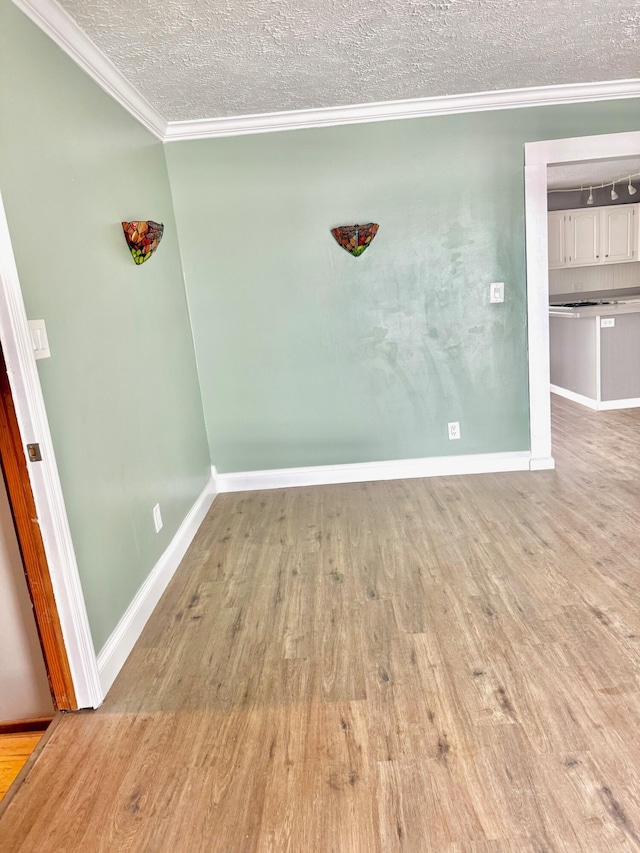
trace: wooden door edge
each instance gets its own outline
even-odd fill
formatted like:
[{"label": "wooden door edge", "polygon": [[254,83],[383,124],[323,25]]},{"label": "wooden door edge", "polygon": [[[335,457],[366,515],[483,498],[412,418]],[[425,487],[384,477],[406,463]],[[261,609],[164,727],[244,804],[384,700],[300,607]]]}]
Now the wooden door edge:
[{"label": "wooden door edge", "polygon": [[4,355],[0,349],[0,462],[10,504],[29,591],[33,605],[36,624],[54,702],[57,709],[74,710],[78,708],[75,692],[54,593],[31,486],[28,469],[8,378]]}]

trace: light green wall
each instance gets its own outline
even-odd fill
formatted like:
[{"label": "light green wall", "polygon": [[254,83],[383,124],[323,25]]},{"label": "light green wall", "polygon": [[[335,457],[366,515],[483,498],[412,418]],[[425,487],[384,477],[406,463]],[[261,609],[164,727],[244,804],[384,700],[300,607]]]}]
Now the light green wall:
[{"label": "light green wall", "polygon": [[[45,317],[53,357],[38,364],[95,645],[99,651],[171,538],[209,476],[209,461],[171,197],[162,145],[101,90],[7,0],[0,0],[0,182],[29,318]],[[165,236],[155,256],[143,266],[135,267],[124,241],[121,219],[153,218],[165,223]],[[161,503],[165,527],[158,536],[152,524],[152,506]]]},{"label": "light green wall", "polygon": [[[170,144],[166,145],[212,458],[221,472],[529,449],[524,232],[523,148],[525,141],[640,129],[639,101],[620,101],[580,106],[526,109]],[[359,258],[353,259],[332,240],[330,227],[374,220],[381,226],[373,245]],[[506,282],[505,305],[487,304],[490,281]],[[460,421],[462,440],[447,441],[446,423]]]},{"label": "light green wall", "polygon": [[[211,454],[221,472],[528,448],[522,148],[530,140],[640,129],[639,101],[620,102],[491,113],[174,144],[165,147],[178,221]],[[0,181],[29,316],[46,318],[53,355],[39,367],[96,649],[100,649],[207,480],[209,463],[172,202],[162,146],[79,70],[7,0],[0,0]],[[154,259],[138,268],[127,253],[119,222],[136,217],[165,221],[165,238]],[[381,223],[377,240],[360,259],[351,258],[332,241],[330,227],[372,220]],[[508,298],[503,307],[487,304],[488,283],[504,279]],[[151,508],[159,500],[166,525],[159,536],[153,530]],[[448,443],[445,423],[460,420],[463,439]]]}]

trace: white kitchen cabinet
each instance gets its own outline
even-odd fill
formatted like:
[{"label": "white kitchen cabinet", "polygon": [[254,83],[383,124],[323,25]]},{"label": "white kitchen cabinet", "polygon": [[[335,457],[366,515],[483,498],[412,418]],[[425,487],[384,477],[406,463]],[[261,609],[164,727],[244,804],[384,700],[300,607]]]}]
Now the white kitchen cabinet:
[{"label": "white kitchen cabinet", "polygon": [[586,266],[600,263],[602,208],[598,209],[583,209],[570,211],[567,220],[567,266]]},{"label": "white kitchen cabinet", "polygon": [[635,260],[637,256],[637,231],[636,227],[637,213],[637,205],[621,205],[617,206],[604,208],[604,215],[602,220],[604,263],[617,263]]},{"label": "white kitchen cabinet", "polygon": [[632,204],[549,212],[548,220],[549,269],[555,269],[624,263],[638,260],[640,220],[640,203]]},{"label": "white kitchen cabinet", "polygon": [[566,215],[564,211],[557,211],[548,213],[548,251],[549,269],[557,269],[566,266],[565,238],[565,223]]}]

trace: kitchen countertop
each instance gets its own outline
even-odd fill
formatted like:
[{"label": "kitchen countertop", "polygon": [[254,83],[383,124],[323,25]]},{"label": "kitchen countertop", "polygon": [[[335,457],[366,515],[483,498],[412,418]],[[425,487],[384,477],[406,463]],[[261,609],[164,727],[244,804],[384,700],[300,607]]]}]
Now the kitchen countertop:
[{"label": "kitchen countertop", "polygon": [[619,314],[640,312],[640,296],[635,297],[623,298],[619,300],[611,300],[604,304],[589,306],[571,308],[554,305],[549,305],[549,317],[563,317],[573,319],[578,318],[585,318],[601,316],[609,316]]}]

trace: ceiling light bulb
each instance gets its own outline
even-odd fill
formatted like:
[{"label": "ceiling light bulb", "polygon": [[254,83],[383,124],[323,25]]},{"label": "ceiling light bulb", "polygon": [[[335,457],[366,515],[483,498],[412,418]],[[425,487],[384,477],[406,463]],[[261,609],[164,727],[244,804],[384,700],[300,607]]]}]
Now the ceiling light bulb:
[{"label": "ceiling light bulb", "polygon": [[619,197],[615,190],[615,182],[614,182],[612,187],[611,194],[611,199],[615,201],[619,198]]},{"label": "ceiling light bulb", "polygon": [[631,176],[629,176],[628,192],[630,196],[635,195],[637,191],[637,189],[632,185],[631,180]]},{"label": "ceiling light bulb", "polygon": [[593,205],[594,202],[593,197],[593,191],[591,186],[590,188],[590,192],[589,196],[587,200],[587,205]]}]

